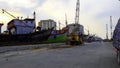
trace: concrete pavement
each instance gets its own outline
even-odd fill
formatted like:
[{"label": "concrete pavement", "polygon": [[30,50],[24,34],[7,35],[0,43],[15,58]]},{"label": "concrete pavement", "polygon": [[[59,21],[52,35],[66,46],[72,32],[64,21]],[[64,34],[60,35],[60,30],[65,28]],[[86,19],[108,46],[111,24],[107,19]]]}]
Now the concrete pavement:
[{"label": "concrete pavement", "polygon": [[22,54],[22,52],[19,54],[14,55],[10,56],[4,56],[0,57],[0,68],[119,68],[119,67],[116,61],[117,61],[115,56],[115,52],[113,47],[110,43],[102,42],[96,42],[92,43],[88,43],[83,46],[77,46],[69,48],[50,49],[36,50],[24,51],[22,51],[26,53]]}]

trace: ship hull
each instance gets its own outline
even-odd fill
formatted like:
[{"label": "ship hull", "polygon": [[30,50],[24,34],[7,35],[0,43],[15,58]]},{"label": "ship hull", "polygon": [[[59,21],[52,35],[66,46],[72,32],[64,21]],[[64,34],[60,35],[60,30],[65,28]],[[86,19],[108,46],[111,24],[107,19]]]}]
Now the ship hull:
[{"label": "ship hull", "polygon": [[12,42],[16,43],[25,42],[23,43],[32,42],[39,42],[46,41],[50,35],[52,30],[54,29],[48,29],[50,30],[46,30],[38,31],[33,33],[25,34],[20,34],[10,35],[0,34],[0,44],[3,44],[7,42],[8,43],[12,43]]},{"label": "ship hull", "polygon": [[63,34],[51,35],[48,39],[49,42],[65,42],[66,40],[67,34],[65,33]]}]

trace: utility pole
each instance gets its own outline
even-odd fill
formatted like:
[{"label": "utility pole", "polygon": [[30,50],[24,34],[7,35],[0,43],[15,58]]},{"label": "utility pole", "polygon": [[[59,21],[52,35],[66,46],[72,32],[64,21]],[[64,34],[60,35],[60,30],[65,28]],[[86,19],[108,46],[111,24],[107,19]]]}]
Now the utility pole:
[{"label": "utility pole", "polygon": [[106,24],[106,38],[108,41],[108,24]]},{"label": "utility pole", "polygon": [[110,23],[111,35],[111,40],[112,38],[113,34],[112,31],[113,33],[112,28],[112,16],[110,16]]}]

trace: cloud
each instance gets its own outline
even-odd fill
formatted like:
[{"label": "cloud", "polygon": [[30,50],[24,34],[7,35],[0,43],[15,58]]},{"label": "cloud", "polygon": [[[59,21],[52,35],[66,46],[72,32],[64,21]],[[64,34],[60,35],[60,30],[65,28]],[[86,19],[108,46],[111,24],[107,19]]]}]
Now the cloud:
[{"label": "cloud", "polygon": [[11,1],[5,0],[0,0],[0,4],[1,2],[0,7],[1,9],[14,10],[19,12],[27,16],[35,11],[36,7],[43,5],[46,0],[9,0]]},{"label": "cloud", "polygon": [[75,10],[75,4],[76,2],[72,0],[48,0],[44,3],[45,4],[41,6],[36,9],[40,16],[39,15],[40,18],[38,19],[45,19],[49,18],[47,19],[51,18],[57,21],[60,20],[63,25],[65,21],[65,12],[67,14],[68,20],[71,24],[72,23],[74,22],[75,13],[74,15],[75,11],[74,8]]},{"label": "cloud", "polygon": [[[6,9],[10,11],[11,12],[12,10],[12,14],[14,14],[16,16],[22,16],[26,17],[28,16],[32,17],[32,13],[35,11],[36,11],[37,19],[39,22],[42,19],[52,19],[56,21],[56,22],[60,21],[63,24],[65,24],[65,12],[67,15],[69,25],[70,23],[74,23],[75,16],[76,0],[23,0],[25,1],[21,0],[10,0],[8,3],[8,0],[0,0],[0,8]],[[80,0],[80,24],[84,25],[87,30],[88,25],[89,26],[91,33],[96,34],[103,37],[104,39],[105,37],[106,29],[105,25],[108,24],[109,24],[109,16],[112,15],[113,17],[114,27],[116,23],[118,18],[120,15],[120,8],[119,10],[120,6],[120,2],[116,0],[117,1],[109,0]]]},{"label": "cloud", "polygon": [[85,24],[84,25],[84,26],[88,26],[90,27],[90,31],[93,33],[97,33],[96,34],[103,37],[104,38],[105,38],[106,30],[106,29],[105,25],[108,24],[108,25],[110,24],[110,20],[109,18],[112,14],[113,18],[113,29],[115,26],[117,21],[119,16],[120,16],[119,14],[120,8],[119,10],[120,6],[120,2],[119,1],[107,0],[96,0],[98,1],[94,0],[88,0],[90,1],[86,0],[82,0],[81,3],[81,13],[80,11],[81,15],[80,13],[81,17],[80,15],[81,19],[81,23]]},{"label": "cloud", "polygon": [[8,0],[0,0],[0,2],[2,2],[6,3],[10,6],[19,7],[23,7],[27,8],[34,7],[36,5],[35,1],[31,0],[23,0],[25,1],[21,0],[10,0],[8,3]]},{"label": "cloud", "polygon": [[[88,25],[90,29],[90,31],[91,33],[96,34],[99,36],[103,36],[101,37],[105,38],[106,30],[106,29],[105,25],[108,24],[109,26],[109,16],[112,15],[113,15],[113,20],[114,24],[113,24],[114,26],[117,22],[118,17],[120,16],[119,13],[120,9],[117,8],[120,8],[120,5],[118,1],[108,0],[98,0],[100,1],[96,0],[98,1],[94,0],[88,0],[90,1],[86,0],[81,0],[80,3],[80,24],[84,25],[86,29]],[[75,15],[76,1],[74,0],[46,0],[43,5],[37,8],[37,11],[38,9],[40,13],[39,14],[40,18],[38,19],[44,19],[51,18],[56,20],[54,21],[56,21],[60,20],[64,25],[65,17],[65,12],[67,15],[68,19],[68,23],[74,23]]]}]

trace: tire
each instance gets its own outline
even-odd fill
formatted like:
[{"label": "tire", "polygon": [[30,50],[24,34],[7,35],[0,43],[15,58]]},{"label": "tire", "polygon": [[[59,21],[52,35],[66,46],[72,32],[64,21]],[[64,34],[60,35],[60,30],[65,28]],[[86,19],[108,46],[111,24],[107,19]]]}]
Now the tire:
[{"label": "tire", "polygon": [[120,49],[117,53],[117,61],[120,66]]}]

